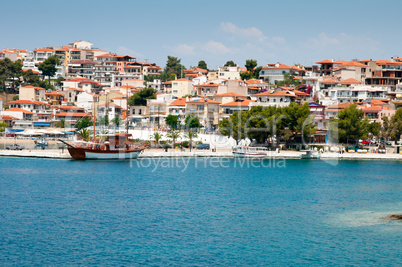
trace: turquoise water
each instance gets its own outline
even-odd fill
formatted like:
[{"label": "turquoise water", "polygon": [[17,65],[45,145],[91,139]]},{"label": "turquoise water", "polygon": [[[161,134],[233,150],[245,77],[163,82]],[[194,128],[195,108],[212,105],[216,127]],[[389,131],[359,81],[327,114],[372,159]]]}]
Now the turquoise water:
[{"label": "turquoise water", "polygon": [[0,265],[30,266],[35,265],[133,266],[142,265],[228,266],[271,265],[379,265],[397,266],[402,264],[402,223],[383,219],[387,214],[402,213],[402,163],[393,161],[342,161],[336,162],[289,160],[285,162],[254,162],[245,164],[229,159],[163,159],[158,162],[151,160],[116,162],[7,158],[0,158]]}]

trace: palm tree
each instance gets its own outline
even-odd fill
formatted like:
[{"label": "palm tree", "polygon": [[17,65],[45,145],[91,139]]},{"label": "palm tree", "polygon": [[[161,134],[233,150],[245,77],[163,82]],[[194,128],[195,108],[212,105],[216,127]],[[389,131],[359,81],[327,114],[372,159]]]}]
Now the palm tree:
[{"label": "palm tree", "polygon": [[60,128],[66,128],[66,127],[71,125],[63,118],[64,119],[60,119],[60,121],[58,121],[55,125],[55,127]]},{"label": "palm tree", "polygon": [[180,132],[173,130],[171,131],[168,133],[167,132],[167,137],[171,139],[172,139],[173,144],[173,148],[175,148],[175,142],[179,137],[180,139]]},{"label": "palm tree", "polygon": [[190,151],[191,152],[192,145],[192,141],[193,139],[198,137],[198,134],[197,133],[190,130],[185,134],[185,137],[189,139],[189,143]]},{"label": "palm tree", "polygon": [[79,136],[86,141],[88,141],[93,133],[92,131],[84,128],[82,129],[81,130],[77,132],[78,137]]},{"label": "palm tree", "polygon": [[163,136],[164,135],[159,132],[155,132],[153,136],[153,138],[154,138],[156,143],[159,144],[160,139],[163,137]]},{"label": "palm tree", "polygon": [[103,130],[99,132],[97,136],[99,138],[104,140],[106,139],[106,135],[110,133],[109,132],[108,130]]}]

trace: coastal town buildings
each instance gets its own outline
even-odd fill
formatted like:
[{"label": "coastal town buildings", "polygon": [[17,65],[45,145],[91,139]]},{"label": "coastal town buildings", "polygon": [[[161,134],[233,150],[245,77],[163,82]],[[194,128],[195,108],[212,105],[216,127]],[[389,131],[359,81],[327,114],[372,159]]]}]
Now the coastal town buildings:
[{"label": "coastal town buildings", "polygon": [[[186,69],[182,68],[179,77],[168,81],[162,74],[162,68],[155,63],[139,60],[135,57],[94,48],[93,44],[88,41],[76,41],[67,45],[36,48],[32,51],[5,48],[0,51],[0,59],[21,60],[23,65],[23,71],[31,70],[36,74],[42,75],[38,66],[51,56],[56,56],[60,63],[56,66],[57,72],[51,80],[55,90],[35,86],[25,83],[15,89],[16,97],[2,100],[0,109],[2,117],[7,119],[7,124],[15,128],[52,126],[62,118],[74,125],[76,120],[85,116],[108,117],[109,121],[117,117],[124,122],[128,115],[129,127],[166,127],[165,119],[169,114],[177,116],[181,127],[187,115],[197,115],[204,129],[216,129],[220,121],[236,111],[245,111],[257,106],[267,107],[271,106],[286,107],[293,103],[301,104],[308,103],[310,112],[318,131],[322,134],[327,131],[330,120],[336,118],[341,110],[355,104],[371,122],[381,122],[384,117],[391,118],[397,109],[402,107],[402,58],[397,57],[377,60],[347,60],[324,59],[311,66],[302,66],[298,64],[270,63],[263,66],[257,76],[248,80],[242,80],[240,74],[248,71],[238,66],[221,66],[214,70],[209,70],[193,67]],[[155,99],[148,99],[145,106],[128,106],[128,99],[139,91],[149,86],[157,91]],[[5,85],[11,86],[13,80],[8,80]]]}]

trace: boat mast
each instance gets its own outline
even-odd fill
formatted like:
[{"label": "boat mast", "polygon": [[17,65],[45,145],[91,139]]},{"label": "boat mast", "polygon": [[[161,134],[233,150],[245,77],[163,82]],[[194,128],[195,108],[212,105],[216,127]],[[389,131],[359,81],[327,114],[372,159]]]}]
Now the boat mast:
[{"label": "boat mast", "polygon": [[126,115],[126,132],[128,135],[128,130],[129,126],[128,128],[129,122],[128,118],[129,116],[129,111],[128,96],[128,83],[126,86],[126,99],[127,103],[126,108],[127,108]]},{"label": "boat mast", "polygon": [[93,128],[94,126],[93,133],[93,141],[95,141],[95,134],[96,126],[95,128],[96,121],[96,117],[95,102],[95,97],[97,96],[93,96]]}]

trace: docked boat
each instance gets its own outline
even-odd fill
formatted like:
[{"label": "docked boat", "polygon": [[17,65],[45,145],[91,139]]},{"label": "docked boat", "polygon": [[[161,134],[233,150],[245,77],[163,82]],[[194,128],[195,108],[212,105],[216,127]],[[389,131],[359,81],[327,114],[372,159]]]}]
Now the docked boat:
[{"label": "docked boat", "polygon": [[108,160],[131,159],[136,159],[146,147],[146,144],[134,144],[129,138],[132,134],[124,133],[119,133],[117,134],[105,135],[104,138],[93,139],[92,141],[84,142],[84,141],[72,143],[61,140],[60,141],[67,145],[67,148],[72,158],[82,160],[90,159],[99,160]]},{"label": "docked boat", "polygon": [[42,147],[43,148],[48,146],[48,141],[44,138],[40,138],[42,139],[38,139],[34,140],[35,145],[39,147]]},{"label": "docked boat", "polygon": [[236,146],[238,147],[234,147],[232,151],[233,155],[233,157],[238,158],[265,158],[267,155],[268,149],[264,147],[258,147],[240,146]]},{"label": "docked boat", "polygon": [[301,159],[320,159],[320,155],[318,151],[312,150],[306,150],[302,152],[305,152],[305,154],[302,154],[300,155]]}]

